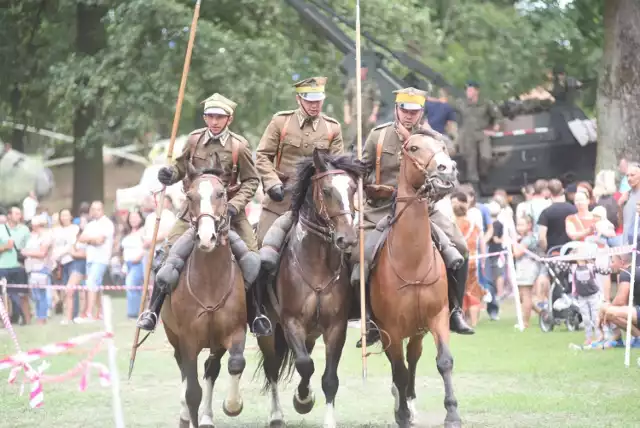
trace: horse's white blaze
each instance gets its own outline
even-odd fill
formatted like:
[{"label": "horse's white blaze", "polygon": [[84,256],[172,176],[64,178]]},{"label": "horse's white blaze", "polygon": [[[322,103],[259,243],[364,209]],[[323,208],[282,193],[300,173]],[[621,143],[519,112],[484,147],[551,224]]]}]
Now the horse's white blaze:
[{"label": "horse's white blaze", "polygon": [[212,183],[208,181],[201,181],[198,186],[198,193],[200,197],[200,212],[201,216],[198,225],[198,233],[201,243],[208,246],[215,238],[216,229],[215,226],[215,222],[211,216],[214,216],[213,207],[211,201],[214,190]]},{"label": "horse's white blaze", "polygon": [[327,403],[325,411],[324,426],[324,428],[334,428],[338,425],[336,425],[335,414],[335,410],[334,403]]},{"label": "horse's white blaze", "polygon": [[228,411],[232,413],[236,412],[241,408],[242,404],[242,399],[240,395],[240,382],[241,374],[231,376],[230,388],[227,397],[225,401],[225,406]]},{"label": "horse's white blaze", "polygon": [[[349,198],[349,190],[351,179],[349,176],[342,174],[333,175],[331,181],[332,186],[337,189],[340,196],[341,202],[341,209],[353,213],[354,211]],[[349,226],[353,224],[353,218],[351,214],[346,215]]]},{"label": "horse's white blaze", "polygon": [[278,385],[275,381],[271,386],[271,403],[270,422],[273,421],[283,420],[283,415],[282,410],[279,399]]},{"label": "horse's white blaze", "polygon": [[443,165],[447,168],[445,172],[449,173],[453,172],[454,164],[455,166],[454,162],[446,153],[442,152],[439,152],[435,154],[434,159],[435,161],[438,166]]},{"label": "horse's white blaze", "polygon": [[182,383],[180,402],[181,403],[180,418],[182,420],[186,421],[190,421],[190,416],[188,407],[186,402],[186,398],[187,382],[185,378]]},{"label": "horse's white blaze", "polygon": [[213,381],[209,378],[205,378],[205,384],[204,393],[201,402],[199,412],[201,416],[200,425],[206,425],[205,421],[207,417],[211,420],[213,416],[212,404],[213,394]]}]

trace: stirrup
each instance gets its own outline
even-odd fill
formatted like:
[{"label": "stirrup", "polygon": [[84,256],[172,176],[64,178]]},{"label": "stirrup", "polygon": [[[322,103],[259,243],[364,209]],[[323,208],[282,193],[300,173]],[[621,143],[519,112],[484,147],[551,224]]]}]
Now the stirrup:
[{"label": "stirrup", "polygon": [[258,314],[253,320],[251,325],[251,329],[255,337],[265,336],[256,332],[256,324],[258,320],[262,320],[262,319],[266,320],[268,326],[267,330],[271,332],[273,335],[273,329],[272,324],[269,318],[262,314]]},{"label": "stirrup", "polygon": [[154,326],[152,330],[150,330],[150,332],[154,332],[157,326],[158,322],[158,316],[155,312],[148,310],[146,310],[141,313],[138,318],[136,324],[139,328],[141,328],[139,325],[142,318],[145,314],[150,314],[152,315],[154,319],[153,320]]}]

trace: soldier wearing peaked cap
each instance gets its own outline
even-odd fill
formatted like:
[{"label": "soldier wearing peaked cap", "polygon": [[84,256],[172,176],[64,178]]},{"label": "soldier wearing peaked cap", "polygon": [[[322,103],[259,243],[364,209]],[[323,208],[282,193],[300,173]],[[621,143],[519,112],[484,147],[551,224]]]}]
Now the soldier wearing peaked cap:
[{"label": "soldier wearing peaked cap", "polygon": [[[376,227],[380,221],[385,219],[392,212],[392,193],[397,188],[402,146],[412,134],[420,132],[442,142],[443,151],[447,152],[446,146],[440,134],[430,129],[421,128],[427,93],[411,87],[395,91],[395,121],[380,125],[373,129],[366,140],[363,152],[363,160],[367,164],[368,172],[364,179],[366,198],[364,206],[364,218],[366,242],[372,242],[379,239],[383,232]],[[460,307],[463,298],[466,281],[468,261],[468,252],[464,238],[454,220],[434,209],[431,214],[432,231],[435,239],[439,244],[446,266],[453,266],[465,259],[461,269],[455,270],[447,268],[449,287],[451,319],[450,320],[451,330],[463,334],[470,334],[474,332],[466,323]],[[352,272],[352,284],[357,287],[360,282],[359,259],[354,264]],[[367,344],[374,344],[379,338],[377,330],[371,329],[367,336]],[[365,245],[365,264],[369,260],[373,260],[374,254],[366,254],[374,249]],[[365,267],[365,274],[368,279],[370,265]]]},{"label": "soldier wearing peaked cap", "polygon": [[[158,174],[158,180],[163,184],[169,186],[182,180],[186,190],[189,186],[187,171],[189,163],[196,170],[204,170],[212,167],[217,157],[225,173],[222,178],[227,188],[228,202],[228,214],[231,226],[230,238],[235,257],[244,273],[249,272],[248,263],[259,263],[256,240],[245,213],[245,207],[253,197],[259,185],[259,180],[248,141],[240,135],[230,131],[229,126],[233,121],[236,103],[220,94],[216,93],[204,101],[203,118],[207,126],[191,132],[183,151],[175,160],[172,165],[163,167]],[[163,246],[155,255],[153,263],[153,270],[156,275],[155,283],[148,310],[141,315],[137,325],[142,329],[150,331],[154,329],[164,299],[174,288],[194,244],[188,235],[180,239],[190,226],[190,221],[187,217],[187,205],[185,201],[175,224]],[[247,288],[254,279],[248,279],[245,274],[245,281],[249,282]]]},{"label": "soldier wearing peaked cap", "polygon": [[[262,204],[262,210],[257,229],[258,240],[263,266],[268,270],[276,268],[280,256],[279,252],[285,237],[292,225],[292,221],[288,212],[291,202],[291,192],[286,187],[287,182],[294,174],[298,162],[312,155],[315,148],[325,150],[332,154],[343,154],[343,139],[340,125],[337,120],[322,113],[322,109],[325,93],[326,77],[312,77],[293,84],[298,105],[296,110],[278,112],[273,117],[262,137],[256,152],[256,166],[266,194]],[[256,288],[256,297],[261,306],[262,290]]]}]

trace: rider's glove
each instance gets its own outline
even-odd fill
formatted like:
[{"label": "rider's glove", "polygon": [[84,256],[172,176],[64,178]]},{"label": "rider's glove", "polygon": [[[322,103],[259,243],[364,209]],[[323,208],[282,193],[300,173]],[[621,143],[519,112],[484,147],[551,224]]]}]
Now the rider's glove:
[{"label": "rider's glove", "polygon": [[229,205],[227,209],[227,214],[229,218],[232,218],[238,214],[238,210],[234,207],[235,206]]},{"label": "rider's glove", "polygon": [[178,175],[176,170],[172,167],[162,167],[158,172],[158,179],[161,184],[168,186],[172,185],[178,181]]}]

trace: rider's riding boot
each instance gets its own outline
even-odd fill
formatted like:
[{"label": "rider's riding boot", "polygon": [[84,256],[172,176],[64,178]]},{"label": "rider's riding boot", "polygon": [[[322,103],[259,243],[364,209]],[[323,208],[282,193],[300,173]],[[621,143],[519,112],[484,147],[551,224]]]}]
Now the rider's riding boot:
[{"label": "rider's riding boot", "polygon": [[446,265],[447,269],[455,270],[460,268],[464,262],[464,258],[463,257],[442,229],[431,220],[432,235],[440,248],[440,252]]},{"label": "rider's riding boot", "polygon": [[137,323],[138,328],[148,331],[152,331],[155,329],[162,305],[166,296],[177,286],[180,275],[193,248],[194,244],[195,230],[192,228],[186,231],[173,245],[170,250],[166,260],[158,270],[156,276],[154,288],[148,310],[142,313]]},{"label": "rider's riding boot", "polygon": [[287,212],[276,220],[265,234],[260,251],[260,255],[262,266],[267,272],[275,272],[279,264],[281,250],[287,235],[293,224],[293,220],[291,212]]},{"label": "rider's riding boot", "polygon": [[[367,327],[366,342],[367,347],[372,346],[380,340],[380,334],[378,329],[373,327],[373,324],[371,320],[370,311],[367,307],[366,314],[366,323]],[[362,348],[362,339],[360,338],[356,344],[356,348]]]},{"label": "rider's riding boot", "polygon": [[456,270],[447,269],[447,273],[449,296],[450,322],[450,330],[457,333],[468,335],[475,333],[473,329],[467,324],[460,306],[460,302],[462,302],[464,297],[469,265],[468,259],[465,259],[463,266]]},{"label": "rider's riding boot", "polygon": [[247,296],[247,308],[248,322],[252,333],[257,336],[270,336],[273,332],[272,325],[268,317],[263,314],[263,292],[270,282],[271,276],[269,273],[262,271],[258,279],[254,285],[249,291],[250,296]]}]

